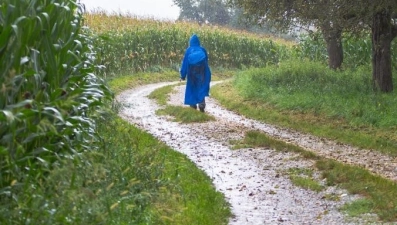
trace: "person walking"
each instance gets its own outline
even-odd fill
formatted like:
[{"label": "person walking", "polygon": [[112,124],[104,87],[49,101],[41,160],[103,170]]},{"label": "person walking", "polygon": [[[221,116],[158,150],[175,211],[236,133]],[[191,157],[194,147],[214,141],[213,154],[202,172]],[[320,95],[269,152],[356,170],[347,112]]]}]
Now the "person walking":
[{"label": "person walking", "polygon": [[208,56],[207,52],[205,48],[201,46],[199,38],[195,33],[190,38],[189,42],[189,46],[186,50],[183,58],[182,63],[180,70],[180,81],[185,80],[187,76],[187,78],[184,101],[184,104],[189,106],[197,110],[197,104],[200,111],[204,112],[206,105],[205,101],[205,97],[209,96],[210,85],[211,79],[211,71],[208,62]]}]

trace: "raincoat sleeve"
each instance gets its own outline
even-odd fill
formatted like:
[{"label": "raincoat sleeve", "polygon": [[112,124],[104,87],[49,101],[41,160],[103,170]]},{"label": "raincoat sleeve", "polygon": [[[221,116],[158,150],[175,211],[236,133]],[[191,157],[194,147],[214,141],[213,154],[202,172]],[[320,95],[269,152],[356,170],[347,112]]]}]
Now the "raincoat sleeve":
[{"label": "raincoat sleeve", "polygon": [[188,59],[187,55],[188,57],[189,47],[185,52],[185,54],[183,58],[182,63],[180,70],[180,77],[183,81],[186,78],[188,70]]}]

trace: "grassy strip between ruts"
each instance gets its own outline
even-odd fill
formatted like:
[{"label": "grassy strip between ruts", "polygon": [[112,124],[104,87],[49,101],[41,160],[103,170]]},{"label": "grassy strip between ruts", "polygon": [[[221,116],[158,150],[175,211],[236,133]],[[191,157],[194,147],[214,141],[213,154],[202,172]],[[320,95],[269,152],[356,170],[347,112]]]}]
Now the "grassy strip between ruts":
[{"label": "grassy strip between ruts", "polygon": [[[328,185],[337,185],[348,190],[354,194],[359,194],[366,197],[365,202],[361,201],[344,207],[352,215],[357,215],[357,211],[361,213],[375,212],[382,221],[397,221],[397,199],[392,196],[397,196],[397,184],[391,181],[372,174],[362,168],[319,157],[314,153],[293,145],[271,138],[264,134],[255,131],[247,133],[245,139],[241,142],[235,143],[237,147],[258,146],[267,146],[282,151],[292,151],[302,154],[304,158],[315,160],[317,168],[322,171],[324,178],[327,178]],[[224,106],[252,118],[284,125],[286,121],[292,121],[297,124],[299,123],[299,118],[294,118],[292,114],[279,112],[273,108],[271,110],[264,105],[254,101],[248,101],[239,96],[237,92],[230,83],[223,83],[213,88],[212,93]],[[306,182],[301,186],[306,186]]]},{"label": "grassy strip between ruts", "polygon": [[185,107],[172,105],[167,105],[167,100],[169,95],[173,90],[173,88],[178,85],[169,85],[158,89],[152,92],[148,97],[151,99],[155,99],[159,105],[164,106],[156,112],[159,115],[169,115],[174,117],[174,121],[185,123],[196,123],[205,122],[214,120],[216,119],[212,116],[193,109],[189,107]]}]

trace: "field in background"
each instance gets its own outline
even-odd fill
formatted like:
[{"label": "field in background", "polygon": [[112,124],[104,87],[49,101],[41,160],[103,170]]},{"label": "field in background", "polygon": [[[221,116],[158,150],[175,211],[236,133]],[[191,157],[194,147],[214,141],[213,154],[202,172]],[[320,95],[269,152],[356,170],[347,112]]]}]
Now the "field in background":
[{"label": "field in background", "polygon": [[170,69],[176,71],[178,71],[185,50],[188,46],[190,36],[194,33],[198,35],[202,44],[207,50],[209,54],[210,66],[214,68],[233,69],[238,69],[250,67],[262,67],[271,64],[275,64],[290,56],[290,47],[293,43],[285,41],[281,39],[274,40],[268,36],[261,36],[241,31],[236,31],[214,26],[201,26],[195,24],[180,22],[175,23],[163,21],[146,20],[142,20],[132,17],[117,15],[108,15],[104,13],[85,14],[85,23],[93,32],[97,37],[96,45],[99,49],[98,60],[106,66],[105,72],[107,76],[113,76],[116,74],[133,74],[137,72],[157,72]]}]

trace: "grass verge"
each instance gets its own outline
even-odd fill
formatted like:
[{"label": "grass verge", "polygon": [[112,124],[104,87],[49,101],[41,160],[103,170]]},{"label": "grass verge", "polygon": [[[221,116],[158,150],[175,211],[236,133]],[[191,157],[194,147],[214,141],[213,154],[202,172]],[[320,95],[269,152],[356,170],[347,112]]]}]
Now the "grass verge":
[{"label": "grass verge", "polygon": [[212,96],[216,98],[219,102],[227,108],[245,116],[264,122],[284,127],[291,128],[304,133],[309,133],[316,136],[328,138],[344,143],[367,149],[373,149],[391,156],[397,156],[396,145],[397,146],[395,133],[392,128],[377,128],[370,125],[353,126],[343,119],[336,117],[329,117],[319,112],[281,109],[271,103],[258,99],[244,98],[240,92],[234,87],[232,82],[228,82],[217,85],[212,88]]},{"label": "grass verge", "polygon": [[112,90],[115,94],[119,94],[122,91],[142,85],[153,83],[165,82],[176,81],[179,79],[179,74],[173,71],[165,71],[167,72],[157,73],[141,73],[133,75],[126,75],[115,77],[113,77],[107,81]]}]

